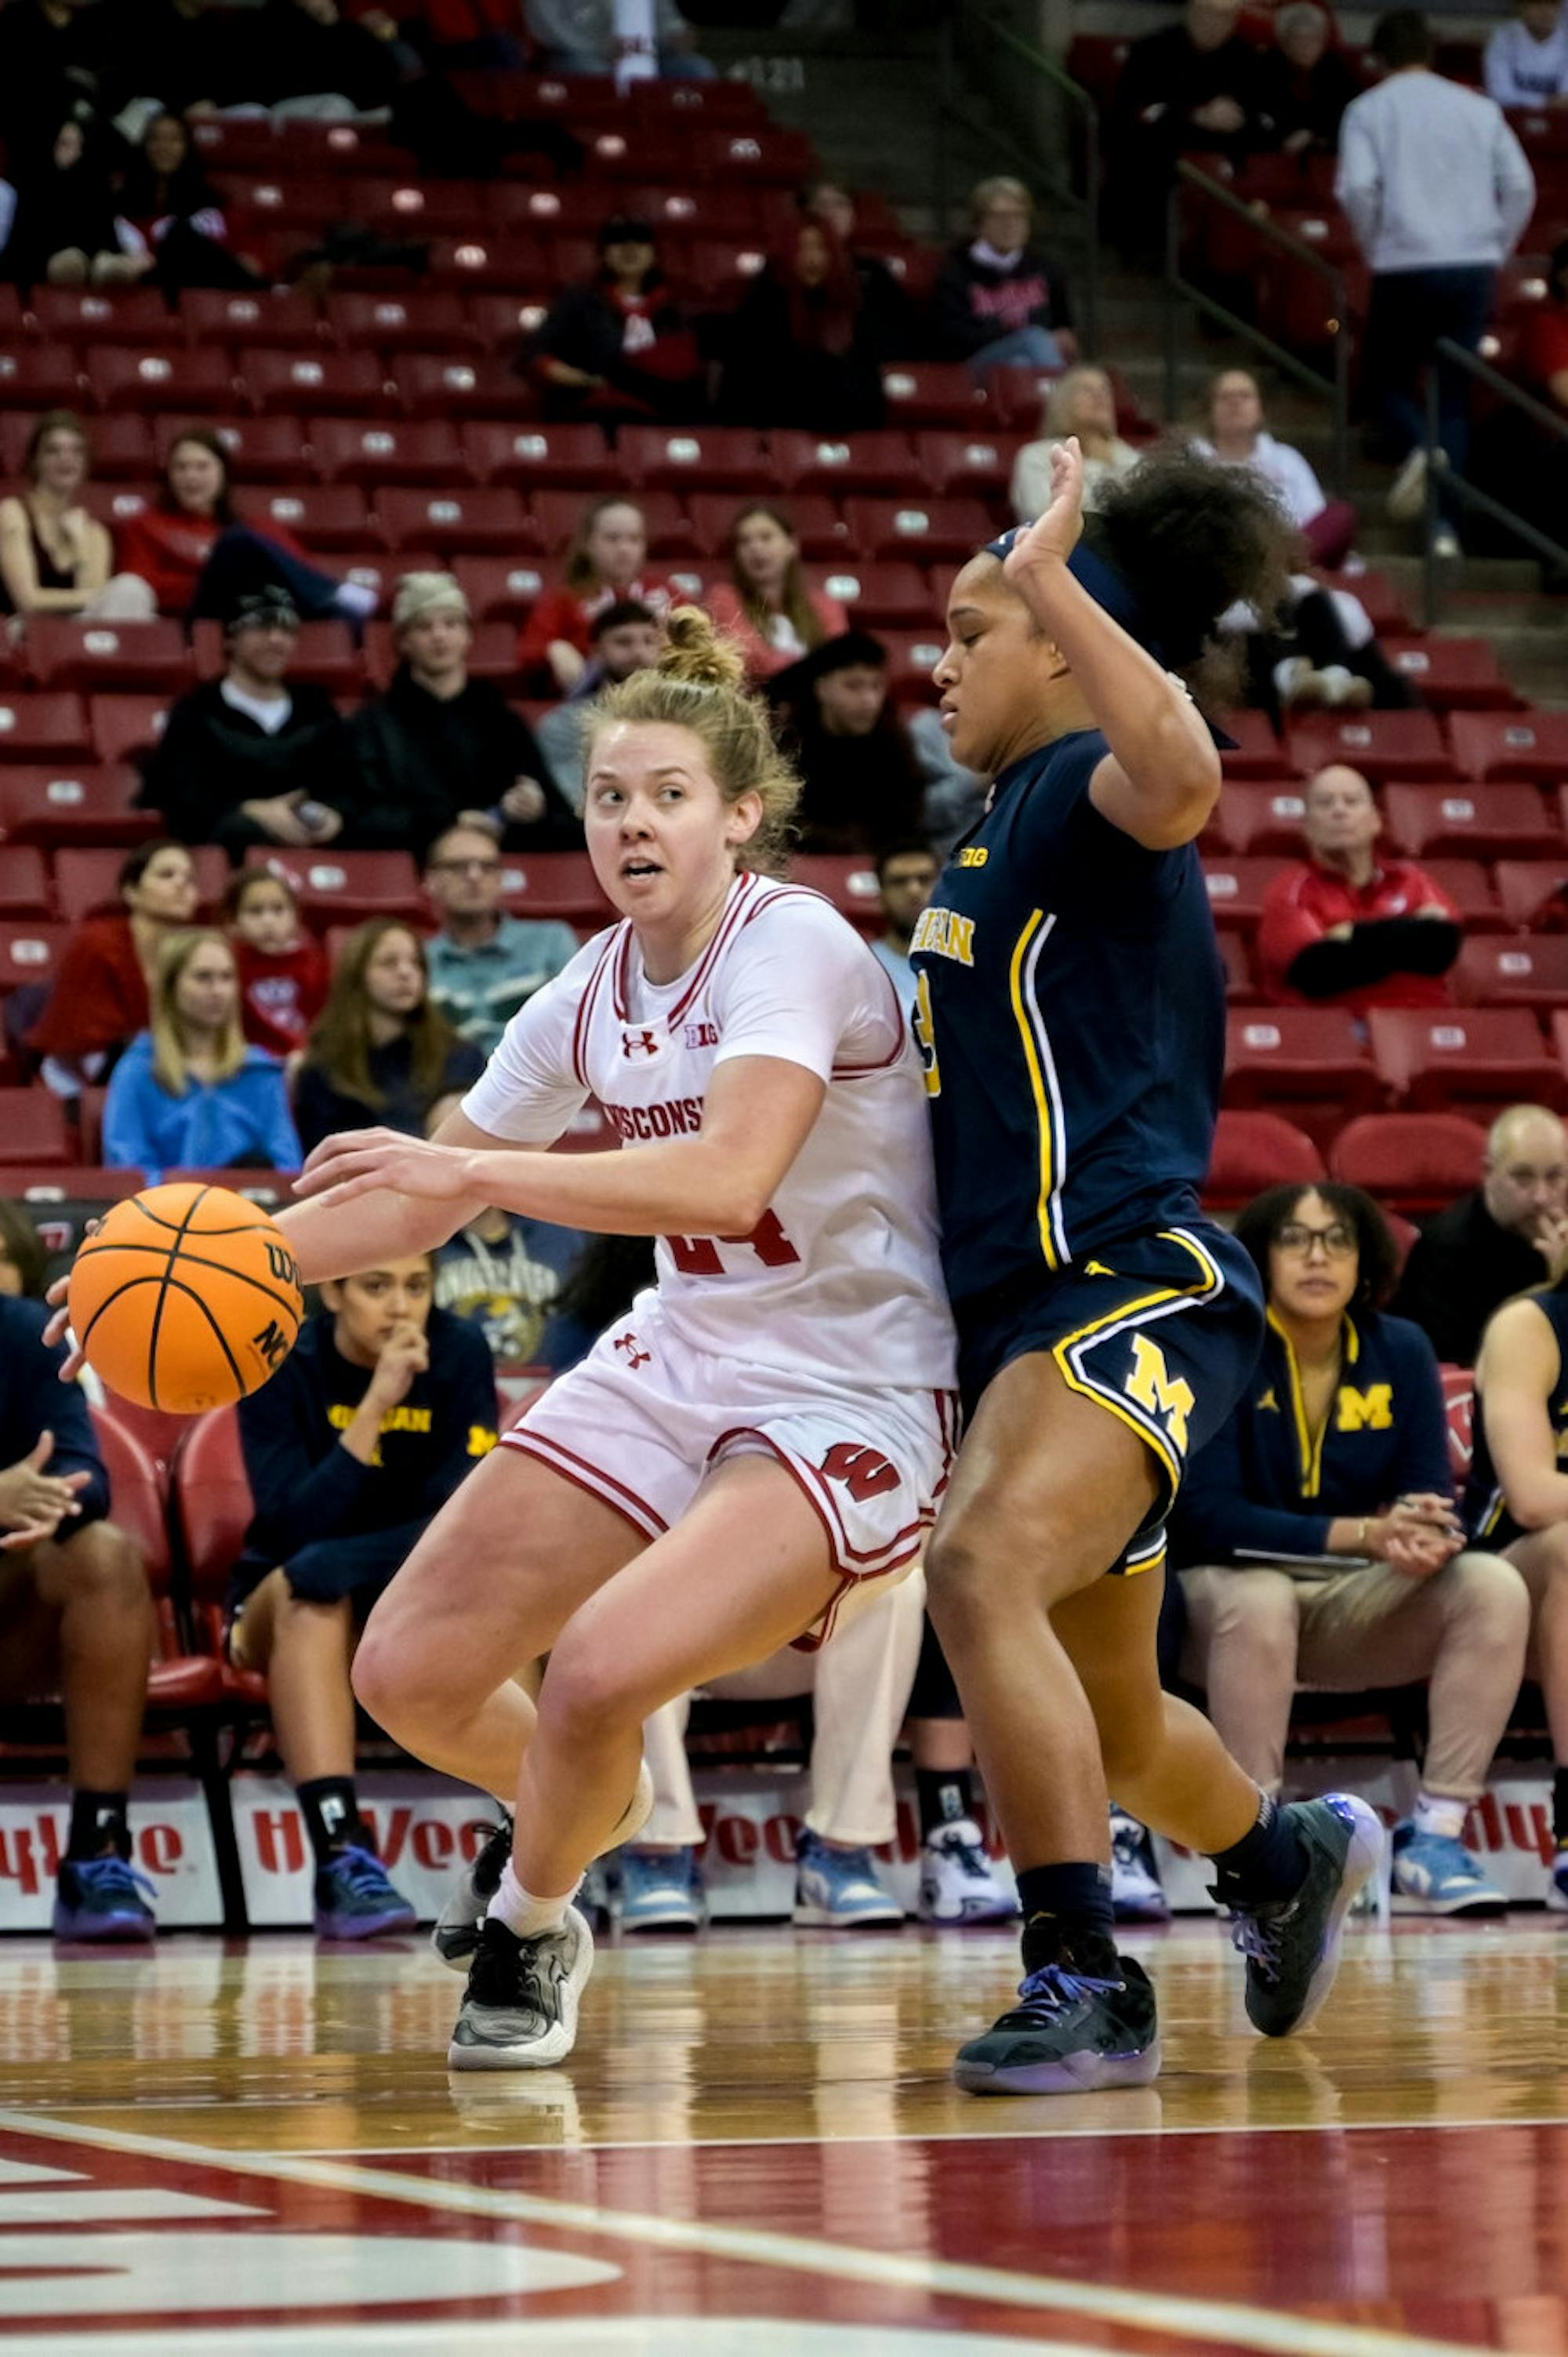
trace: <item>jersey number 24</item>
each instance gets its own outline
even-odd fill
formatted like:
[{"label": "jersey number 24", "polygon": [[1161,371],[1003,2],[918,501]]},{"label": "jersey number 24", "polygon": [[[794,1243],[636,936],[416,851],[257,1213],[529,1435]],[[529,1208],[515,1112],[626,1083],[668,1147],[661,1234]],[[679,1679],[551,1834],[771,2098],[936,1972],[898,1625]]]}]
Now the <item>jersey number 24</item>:
[{"label": "jersey number 24", "polygon": [[783,1230],[776,1213],[769,1209],[748,1235],[711,1238],[671,1236],[664,1238],[678,1271],[692,1276],[717,1276],[725,1274],[725,1263],[718,1248],[721,1243],[751,1249],[765,1267],[779,1267],[800,1264],[800,1254]]}]

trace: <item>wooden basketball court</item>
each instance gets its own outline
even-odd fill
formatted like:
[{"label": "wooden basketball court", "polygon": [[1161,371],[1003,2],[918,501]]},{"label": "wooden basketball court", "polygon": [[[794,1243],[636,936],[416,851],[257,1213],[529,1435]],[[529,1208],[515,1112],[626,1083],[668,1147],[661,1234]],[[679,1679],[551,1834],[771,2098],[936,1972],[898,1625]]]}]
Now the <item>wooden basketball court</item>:
[{"label": "wooden basketball court", "polygon": [[251,2357],[251,2352],[608,2357],[983,2357],[1021,2342],[1070,2351],[1269,2352],[1269,2357],[1393,2357],[1393,2352],[1568,2352],[1568,1922],[1521,1912],[1501,1924],[1353,1928],[1337,1996],[1308,2039],[1268,2046],[1245,2029],[1238,1960],[1207,1921],[1131,1939],[1159,1981],[1167,2065],[1158,2088],[1081,2098],[979,2102],[947,2082],[951,2048],[1001,2006],[1015,1971],[1011,1934],[829,1935],[747,1927],[677,1943],[604,1942],[569,2069],[496,2077],[448,2075],[444,2053],[460,1986],[418,1942],[328,1951],[296,1936],[166,1940],[152,1954],[57,1953],[41,1941],[0,1947],[0,2337],[15,2351],[64,2357]]}]

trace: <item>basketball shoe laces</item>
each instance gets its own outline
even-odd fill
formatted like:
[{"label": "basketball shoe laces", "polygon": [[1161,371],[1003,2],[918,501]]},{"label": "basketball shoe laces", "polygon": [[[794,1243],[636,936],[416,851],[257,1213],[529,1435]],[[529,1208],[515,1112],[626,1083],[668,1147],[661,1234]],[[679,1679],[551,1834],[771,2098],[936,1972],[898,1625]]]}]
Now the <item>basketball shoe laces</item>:
[{"label": "basketball shoe laces", "polygon": [[1051,2024],[1079,2005],[1097,1996],[1112,1993],[1122,1985],[1117,1982],[1087,1975],[1054,1962],[1036,1968],[1019,1986],[1018,1995],[1024,2002],[1004,2018],[1009,2023],[1037,2020]]},{"label": "basketball shoe laces", "polygon": [[1275,1903],[1233,1915],[1230,1934],[1233,1948],[1255,1964],[1265,1979],[1276,1984],[1281,1976],[1283,1936],[1285,1919],[1292,1910],[1292,1902]]},{"label": "basketball shoe laces", "polygon": [[372,1852],[360,1846],[349,1845],[338,1853],[335,1862],[353,1896],[368,1897],[380,1895],[389,1885],[390,1878],[383,1862]]},{"label": "basketball shoe laces", "polygon": [[944,1855],[957,1860],[967,1876],[976,1879],[984,1879],[988,1872],[988,1865],[981,1847],[973,1843],[950,1835],[937,1845]]},{"label": "basketball shoe laces", "polygon": [[509,1933],[507,1943],[482,1937],[470,1971],[468,1996],[482,2007],[530,2013],[546,2027],[555,2018],[559,2009],[552,1999],[563,1975],[559,1958],[548,1945],[551,1934],[526,1940]]},{"label": "basketball shoe laces", "polygon": [[85,1888],[96,1898],[113,1900],[133,1899],[138,1890],[150,1901],[156,1896],[155,1884],[115,1853],[94,1859],[73,1859],[70,1862]]}]

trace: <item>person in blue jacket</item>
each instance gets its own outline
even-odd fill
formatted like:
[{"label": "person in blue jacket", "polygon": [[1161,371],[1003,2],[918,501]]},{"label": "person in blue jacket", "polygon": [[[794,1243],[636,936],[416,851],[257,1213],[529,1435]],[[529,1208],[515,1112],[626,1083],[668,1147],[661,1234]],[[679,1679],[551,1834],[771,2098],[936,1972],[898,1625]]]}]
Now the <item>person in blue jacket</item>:
[{"label": "person in blue jacket", "polygon": [[1359,1189],[1327,1182],[1273,1188],[1244,1209],[1234,1231],[1265,1283],[1267,1326],[1262,1359],[1236,1412],[1193,1458],[1169,1530],[1189,1614],[1187,1669],[1207,1690],[1209,1712],[1231,1752],[1273,1792],[1280,1789],[1293,1696],[1301,1685],[1345,1692],[1424,1683],[1429,1688],[1429,1738],[1417,1804],[1393,1834],[1394,1906],[1424,1914],[1499,1913],[1507,1901],[1461,1840],[1467,1809],[1480,1792],[1522,1679],[1530,1607],[1523,1577],[1498,1555],[1469,1548],[1454,1506],[1444,1400],[1434,1349],[1419,1327],[1383,1312],[1398,1269],[1394,1243],[1379,1206]]},{"label": "person in blue jacket", "polygon": [[0,1288],[0,1698],[21,1701],[59,1692],[63,1698],[71,1806],[66,1849],[59,1868],[52,1921],[56,1938],[72,1942],[145,1941],[155,1934],[150,1886],[131,1866],[128,1795],[137,1759],[153,1634],[152,1611],[145,1569],[134,1542],[110,1522],[110,1482],[81,1388],[56,1380],[66,1353],[43,1340],[48,1308]]},{"label": "person in blue jacket", "polygon": [[316,1863],[315,1922],[320,1937],[360,1939],[413,1928],[414,1910],[392,1885],[358,1807],[354,1782],[355,1709],[349,1669],[362,1620],[441,1506],[497,1439],[498,1410],[492,1358],[482,1329],[435,1307],[435,1256],[422,1253],[321,1287],[325,1308],[306,1320],[294,1351],[272,1381],[239,1405],[241,1442],[256,1511],[231,1582],[230,1652],[237,1666],[265,1671],[277,1747],[296,1790]]},{"label": "person in blue jacket", "polygon": [[217,931],[196,929],[173,935],[160,946],[150,998],[150,1028],[134,1039],[113,1072],[103,1110],[103,1152],[107,1166],[141,1168],[153,1185],[170,1168],[299,1168],[303,1156],[288,1103],[283,1067],[263,1050],[246,1043],[241,1027],[239,985],[232,949]]}]

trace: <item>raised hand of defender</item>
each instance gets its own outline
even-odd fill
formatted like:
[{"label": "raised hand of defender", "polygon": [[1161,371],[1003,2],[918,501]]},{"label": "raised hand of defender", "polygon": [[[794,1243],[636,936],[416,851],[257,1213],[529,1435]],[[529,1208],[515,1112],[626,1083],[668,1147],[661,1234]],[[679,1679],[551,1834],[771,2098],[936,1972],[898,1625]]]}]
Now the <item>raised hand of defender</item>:
[{"label": "raised hand of defender", "polygon": [[1045,565],[1065,564],[1079,541],[1083,524],[1084,464],[1078,437],[1069,436],[1054,444],[1051,452],[1051,501],[1042,515],[1018,533],[1004,563],[1004,573],[1020,587],[1030,573]]}]

